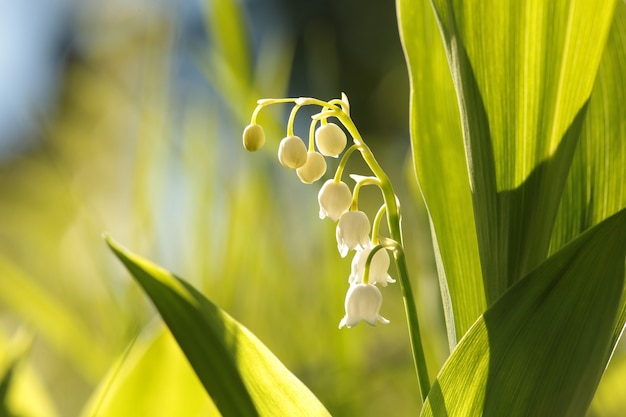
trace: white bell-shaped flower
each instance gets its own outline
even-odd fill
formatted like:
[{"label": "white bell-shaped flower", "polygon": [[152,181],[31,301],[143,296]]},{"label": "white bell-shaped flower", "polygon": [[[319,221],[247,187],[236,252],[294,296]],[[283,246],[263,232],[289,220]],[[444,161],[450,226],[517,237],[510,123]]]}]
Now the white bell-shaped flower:
[{"label": "white bell-shaped flower", "polygon": [[[368,280],[369,283],[386,287],[388,283],[397,282],[389,276],[388,271],[390,260],[388,252],[384,248],[377,251],[373,256],[370,265]],[[351,270],[351,274],[348,281],[352,284],[364,283],[364,272],[367,259],[374,246],[370,242],[361,250],[357,251],[352,261]]]},{"label": "white bell-shaped flower", "polygon": [[263,129],[261,125],[255,124],[251,124],[245,127],[242,137],[243,139],[243,144],[245,149],[251,152],[257,151],[259,149],[264,145],[265,141],[265,134]]},{"label": "white bell-shaped flower", "polygon": [[345,257],[350,249],[363,249],[369,242],[370,221],[365,213],[361,211],[348,211],[341,216],[337,225],[336,232],[336,236],[338,247],[341,257]]},{"label": "white bell-shaped flower", "polygon": [[348,290],[345,301],[345,315],[340,322],[339,328],[346,327],[351,328],[355,326],[362,320],[373,326],[378,322],[386,324],[390,321],[379,315],[379,311],[382,304],[382,295],[380,291],[376,286],[369,284],[353,284]]},{"label": "white bell-shaped flower", "polygon": [[292,169],[296,169],[303,166],[306,162],[308,154],[306,146],[302,140],[302,139],[297,136],[288,136],[281,140],[278,151],[278,158],[281,164],[286,167]]},{"label": "white bell-shaped flower", "polygon": [[327,166],[324,157],[320,153],[314,152],[309,151],[305,164],[299,168],[297,168],[296,172],[301,181],[306,184],[310,184],[318,180],[323,176],[326,171]]},{"label": "white bell-shaped flower", "polygon": [[332,123],[328,123],[316,129],[315,134],[315,141],[318,148],[321,153],[326,156],[336,157],[345,149],[347,142],[347,137],[344,131],[336,124]]},{"label": "white bell-shaped flower", "polygon": [[337,182],[332,179],[325,182],[318,194],[318,200],[320,207],[320,219],[327,217],[334,221],[337,221],[343,213],[347,212],[352,203],[352,195],[348,186],[343,182],[339,181]]}]

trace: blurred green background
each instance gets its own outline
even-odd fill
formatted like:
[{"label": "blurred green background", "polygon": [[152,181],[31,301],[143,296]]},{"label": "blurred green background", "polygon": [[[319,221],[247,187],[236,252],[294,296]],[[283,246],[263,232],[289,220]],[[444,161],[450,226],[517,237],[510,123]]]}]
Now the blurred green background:
[{"label": "blurred green background", "polygon": [[[314,392],[334,415],[349,416],[416,415],[419,404],[399,286],[385,288],[382,313],[392,324],[373,328],[362,324],[348,331],[338,331],[351,261],[338,256],[332,223],[318,219],[317,193],[322,182],[307,187],[277,163],[276,150],[285,128],[289,107],[273,107],[262,112],[259,121],[265,128],[269,143],[257,155],[244,152],[240,136],[259,97],[314,96],[326,100],[348,94],[354,120],[394,184],[402,204],[407,254],[417,294],[430,369],[434,374],[448,355],[426,214],[417,191],[411,167],[408,110],[409,84],[397,30],[394,4],[391,0],[293,1],[288,0],[124,1],[29,0],[16,18],[15,32],[1,32],[10,52],[0,52],[0,66],[24,62],[0,84],[0,114],[22,116],[0,117],[0,375],[11,383],[0,414],[27,416],[79,416],[110,370],[139,334],[132,350],[143,351],[159,333],[160,321],[150,303],[104,245],[100,235],[105,230],[127,247],[184,277],[256,334]],[[152,376],[174,386],[194,379],[171,370],[187,364],[173,359],[176,353],[148,358]],[[139,403],[142,396],[157,404],[153,415],[167,415],[157,405],[171,401],[147,383],[134,385],[131,397]],[[374,190],[365,189],[361,206],[373,215],[382,201]],[[297,134],[308,135],[308,113],[304,109],[297,119]],[[346,172],[368,174],[366,168],[354,157]],[[329,160],[329,179],[338,162]],[[34,53],[42,59],[22,59]]]}]

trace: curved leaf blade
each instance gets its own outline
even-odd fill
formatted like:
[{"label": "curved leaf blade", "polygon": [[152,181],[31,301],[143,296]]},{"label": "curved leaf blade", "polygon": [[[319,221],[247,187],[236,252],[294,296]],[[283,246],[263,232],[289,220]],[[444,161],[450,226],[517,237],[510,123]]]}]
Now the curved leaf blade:
[{"label": "curved leaf blade", "polygon": [[285,415],[294,416],[317,415],[321,416],[328,415],[327,411],[315,396],[248,330],[212,303],[188,283],[165,270],[126,250],[106,235],[105,241],[148,295],[170,329],[200,380],[223,416],[260,416]]},{"label": "curved leaf blade", "polygon": [[579,147],[576,151],[564,192],[551,243],[551,251],[554,252],[576,236],[626,206],[626,106],[626,16],[626,2],[620,1],[616,7],[613,23],[599,68],[594,87],[589,103],[589,109],[582,129]]},{"label": "curved leaf blade", "polygon": [[99,387],[92,396],[81,414],[84,417],[107,417],[130,416],[168,417],[176,415],[189,417],[198,416],[221,416],[169,331],[159,323],[158,329],[151,325],[138,336],[102,381]]},{"label": "curved leaf blade", "polygon": [[488,116],[494,155],[498,191],[514,189],[525,181],[537,165],[555,153],[565,133],[590,95],[612,21],[616,0],[598,2],[594,0],[530,0],[526,1],[492,0],[477,2],[450,0],[455,26],[467,53]]},{"label": "curved leaf blade", "polygon": [[505,1],[463,2],[456,0],[431,0],[444,43],[457,94],[463,132],[484,285],[488,305],[494,301],[514,283],[542,262],[548,255],[551,236],[561,197],[586,112],[586,105],[612,21],[615,1],[603,2],[600,6],[593,1]]},{"label": "curved leaf blade", "polygon": [[475,224],[459,114],[454,87],[447,63],[445,51],[439,39],[439,30],[428,1],[398,0],[397,5],[398,21],[411,83],[410,113],[411,117],[411,141],[415,173],[429,215],[441,289],[450,350],[487,307],[478,252]]},{"label": "curved leaf blade", "polygon": [[[559,210],[551,243],[551,252],[557,250],[580,233],[596,224],[626,206],[626,74],[624,70],[626,66],[626,2],[619,1],[615,10],[614,18],[589,103],[589,110],[583,126],[579,146],[576,151]],[[614,339],[616,341],[626,321],[626,301],[625,301],[615,330]]]},{"label": "curved leaf blade", "polygon": [[624,285],[624,262],[626,254],[626,210],[623,210],[588,231],[566,246],[513,286],[487,310],[468,332],[442,369],[429,395],[422,416],[490,415],[525,416],[537,415],[562,416],[584,416],[607,363],[613,346],[613,331],[621,304],[621,296]]}]

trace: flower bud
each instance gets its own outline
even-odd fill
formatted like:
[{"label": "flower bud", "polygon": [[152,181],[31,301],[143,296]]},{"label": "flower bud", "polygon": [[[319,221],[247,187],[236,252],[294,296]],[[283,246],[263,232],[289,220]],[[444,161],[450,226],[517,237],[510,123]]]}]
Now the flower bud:
[{"label": "flower bud", "polygon": [[281,164],[286,167],[292,169],[296,169],[303,166],[306,162],[307,158],[307,148],[303,141],[297,136],[289,136],[282,139],[279,146],[278,157]]},{"label": "flower bud", "polygon": [[313,152],[309,151],[307,157],[305,164],[301,167],[297,168],[296,172],[301,181],[306,184],[310,184],[318,180],[323,176],[326,171],[326,162],[323,156],[317,152]]},{"label": "flower bud", "polygon": [[336,182],[332,179],[325,182],[318,195],[318,200],[320,207],[320,218],[323,219],[327,217],[334,221],[338,220],[342,214],[346,212],[350,208],[352,201],[352,195],[348,186],[343,181]]},{"label": "flower bud", "polygon": [[341,216],[337,225],[336,232],[336,236],[338,247],[341,257],[345,257],[350,249],[363,249],[369,242],[370,221],[365,213],[361,211],[348,211]]},{"label": "flower bud", "polygon": [[265,141],[265,136],[264,131],[261,125],[255,124],[250,124],[244,129],[243,136],[243,144],[245,149],[251,152],[257,151],[259,149],[264,145]]},{"label": "flower bud", "polygon": [[347,138],[345,132],[336,124],[332,123],[328,123],[321,126],[315,131],[315,141],[319,150],[323,155],[328,156],[336,157],[345,149],[347,142]]}]

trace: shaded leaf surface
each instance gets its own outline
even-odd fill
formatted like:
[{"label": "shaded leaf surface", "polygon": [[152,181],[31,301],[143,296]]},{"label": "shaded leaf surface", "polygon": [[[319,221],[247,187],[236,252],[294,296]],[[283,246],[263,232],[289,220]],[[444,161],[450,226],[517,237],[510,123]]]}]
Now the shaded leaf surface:
[{"label": "shaded leaf surface", "polygon": [[440,27],[458,98],[469,176],[485,291],[488,305],[494,301],[515,282],[543,261],[547,256],[553,227],[562,193],[586,114],[586,106],[611,24],[615,2],[574,1],[488,1],[479,3],[448,0],[431,0]]},{"label": "shaded leaf surface", "polygon": [[626,210],[622,210],[574,240],[517,283],[489,308],[468,332],[442,369],[429,395],[422,416],[435,416],[482,415],[489,416],[583,416],[588,406],[613,348],[612,337],[621,304],[621,295],[624,285],[624,261],[626,254]]}]

